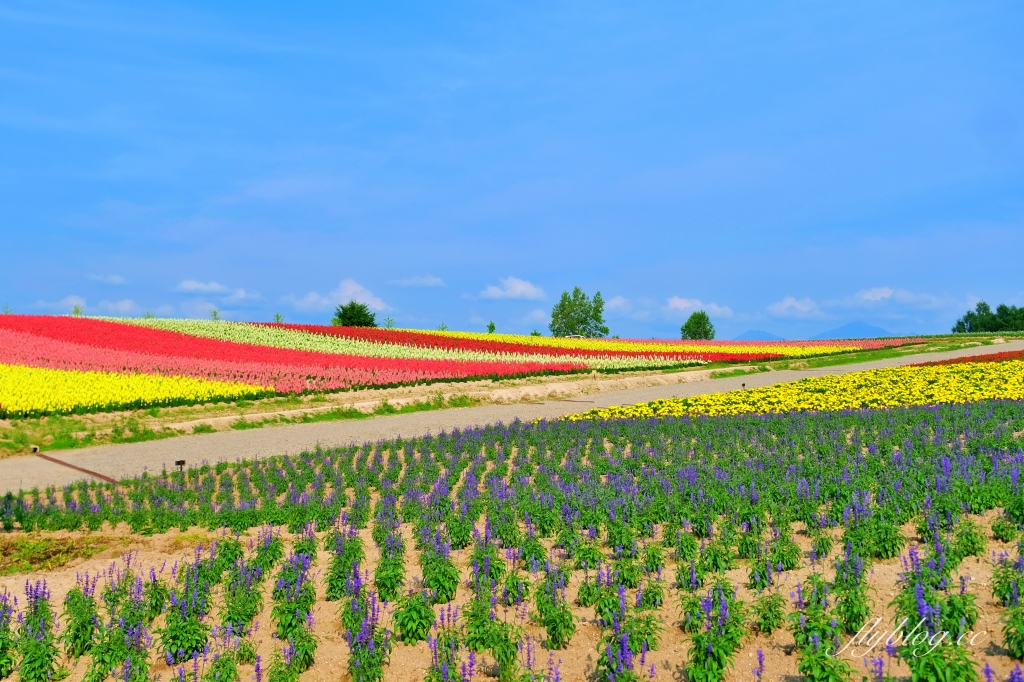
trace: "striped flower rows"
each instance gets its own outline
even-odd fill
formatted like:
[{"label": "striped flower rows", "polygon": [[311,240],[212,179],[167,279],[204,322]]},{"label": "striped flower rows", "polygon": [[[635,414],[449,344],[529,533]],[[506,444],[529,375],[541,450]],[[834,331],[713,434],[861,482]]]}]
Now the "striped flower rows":
[{"label": "striped flower rows", "polygon": [[[369,331],[362,328],[347,328],[316,326],[253,324],[242,324],[220,321],[177,319],[125,319],[116,321],[222,341],[302,351],[349,355],[355,357],[470,362],[533,363],[546,365],[550,363],[571,363],[577,367],[604,370],[652,369],[685,365],[697,365],[709,361],[687,353],[660,354],[656,353],[598,354],[583,352],[533,352],[534,348],[515,346],[511,349],[455,348],[396,343],[389,341],[368,340],[361,335]],[[775,356],[765,356],[754,359],[770,359]],[[531,352],[512,352],[520,348]]]},{"label": "striped flower rows", "polygon": [[992,399],[1024,400],[1024,361],[1007,361],[999,363],[970,363],[947,365],[888,368],[838,375],[817,377],[759,388],[674,399],[661,400],[630,406],[615,406],[570,416],[568,420],[673,417],[704,415],[733,415],[751,413],[785,413],[797,411],[828,411],[905,406],[964,403]]},{"label": "striped flower rows", "polygon": [[[0,396],[0,415],[23,416],[187,404],[258,397],[272,393],[294,393],[341,390],[480,378],[503,378],[587,370],[584,365],[546,356],[542,362],[490,360],[486,361],[367,356],[262,345],[253,337],[244,343],[143,326],[89,318],[4,315],[0,317],[0,364],[6,371]],[[232,328],[259,331],[252,325],[228,324]]]},{"label": "striped flower rows", "polygon": [[260,398],[268,394],[270,388],[184,377],[165,377],[142,374],[126,374],[106,372],[74,372],[0,364],[0,417],[24,417],[81,412],[107,411],[158,406],[169,406],[229,400]]}]

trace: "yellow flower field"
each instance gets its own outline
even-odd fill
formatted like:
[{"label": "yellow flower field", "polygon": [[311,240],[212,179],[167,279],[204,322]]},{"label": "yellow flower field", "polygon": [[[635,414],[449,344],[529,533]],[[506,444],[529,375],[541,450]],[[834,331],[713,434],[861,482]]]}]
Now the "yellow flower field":
[{"label": "yellow flower field", "polygon": [[266,395],[271,389],[263,387],[183,377],[168,377],[140,374],[122,374],[107,372],[82,372],[34,368],[0,364],[0,416],[18,417],[100,411],[158,406],[169,406],[213,401],[257,398]]},{"label": "yellow flower field", "polygon": [[805,379],[791,383],[684,398],[660,400],[629,406],[615,406],[570,416],[568,420],[663,417],[691,415],[731,415],[753,413],[777,413],[795,411],[820,411],[968,402],[990,399],[1024,399],[1024,360],[998,363],[968,363],[952,365],[900,367]]},{"label": "yellow flower field", "polygon": [[840,341],[824,342],[740,343],[718,342],[675,342],[609,339],[605,338],[576,338],[451,331],[423,330],[408,330],[421,334],[526,345],[595,351],[621,351],[635,353],[655,352],[662,353],[731,353],[752,354],[771,353],[794,358],[827,355],[864,349],[863,344]]}]

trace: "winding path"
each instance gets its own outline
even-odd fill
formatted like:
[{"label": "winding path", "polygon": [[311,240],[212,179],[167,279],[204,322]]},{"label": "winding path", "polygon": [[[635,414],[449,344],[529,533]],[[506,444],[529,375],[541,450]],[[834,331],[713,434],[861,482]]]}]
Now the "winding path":
[{"label": "winding path", "polygon": [[173,468],[175,461],[184,459],[189,466],[202,464],[298,453],[318,446],[331,447],[393,438],[400,435],[413,436],[495,423],[558,417],[598,407],[633,404],[657,399],[723,392],[747,386],[751,388],[793,381],[813,376],[844,374],[868,369],[901,366],[940,359],[1024,350],[1024,340],[1003,344],[973,347],[944,353],[920,354],[861,363],[804,370],[786,370],[704,381],[698,381],[596,394],[589,398],[503,405],[488,405],[371,418],[366,420],[323,422],[185,436],[150,442],[99,446],[77,450],[54,451],[45,458],[29,455],[0,460],[0,489],[2,493],[51,485],[62,486],[81,479],[117,479]]}]

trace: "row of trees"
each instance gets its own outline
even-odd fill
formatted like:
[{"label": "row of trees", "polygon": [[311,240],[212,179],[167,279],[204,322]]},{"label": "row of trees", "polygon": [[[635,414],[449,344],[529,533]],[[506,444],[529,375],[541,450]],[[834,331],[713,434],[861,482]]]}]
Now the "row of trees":
[{"label": "row of trees", "polygon": [[[599,290],[591,298],[578,285],[572,292],[564,291],[552,310],[549,330],[554,337],[600,338],[609,335],[609,330],[603,316],[605,302]],[[377,327],[376,317],[366,304],[352,300],[337,307],[331,324],[339,326]],[[701,310],[693,313],[681,328],[681,339],[708,340],[715,338],[714,325],[705,311]],[[495,333],[496,326],[492,320],[487,327],[488,333]],[[443,324],[438,328],[443,330],[448,328]],[[532,335],[539,336],[539,332],[535,330]]]},{"label": "row of trees", "polygon": [[1009,306],[1004,304],[998,305],[994,312],[986,301],[979,301],[973,311],[967,311],[952,327],[952,333],[991,332],[989,333],[1024,331],[1024,307]]}]

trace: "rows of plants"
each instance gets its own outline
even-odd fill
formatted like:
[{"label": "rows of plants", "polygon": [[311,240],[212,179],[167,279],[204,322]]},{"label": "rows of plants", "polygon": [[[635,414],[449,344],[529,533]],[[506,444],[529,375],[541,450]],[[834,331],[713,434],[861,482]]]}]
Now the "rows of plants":
[{"label": "rows of plants", "polygon": [[1008,360],[997,363],[975,362],[897,367],[815,377],[769,386],[682,398],[662,399],[640,404],[596,409],[566,417],[569,421],[676,417],[685,416],[787,413],[797,411],[830,411],[914,405],[952,404],[997,399],[1019,400],[1024,398],[1024,360]]},{"label": "rows of plants", "polygon": [[588,339],[446,332],[358,327],[282,324],[260,325],[355,341],[394,346],[397,353],[401,348],[432,349],[445,352],[503,354],[538,357],[553,356],[582,362],[594,368],[641,366],[657,366],[688,361],[713,362],[757,362],[783,358],[833,354],[879,347],[892,347],[921,341],[917,339],[893,339],[846,342],[789,342],[752,344],[748,342],[717,342],[641,341],[606,339]]},{"label": "rows of plants", "polygon": [[995,353],[977,356],[971,356],[921,363],[923,365],[938,365],[961,364],[967,362],[996,362],[1019,361],[1024,361],[1024,351],[1007,351],[1000,353]]},{"label": "rows of plants", "polygon": [[[650,666],[668,638],[689,638],[681,668],[687,680],[722,680],[736,668],[753,632],[789,639],[800,673],[810,680],[860,680],[859,661],[839,654],[883,604],[868,580],[875,567],[898,560],[903,564],[890,606],[914,634],[871,649],[869,680],[913,674],[915,679],[980,680],[994,664],[1003,680],[1024,653],[1024,613],[1019,599],[1024,566],[1019,540],[1024,521],[1023,401],[991,400],[967,404],[800,414],[631,419],[505,425],[160,474],[109,484],[87,483],[4,497],[0,518],[8,532],[97,529],[121,522],[140,534],[199,526],[253,535],[251,548],[230,538],[171,570],[167,612],[155,625],[156,643],[121,637],[141,652],[153,647],[188,679],[200,648],[214,645],[212,614],[239,613],[216,624],[241,641],[261,605],[251,591],[264,575],[273,578],[271,617],[277,652],[264,670],[294,676],[317,662],[313,615],[319,587],[348,643],[353,680],[379,680],[405,647],[426,640],[432,652],[428,680],[468,680],[484,672],[503,681],[554,678],[558,649],[572,649],[584,624],[600,633],[590,672],[599,679],[636,680],[660,673]],[[973,636],[981,600],[998,602],[1002,630],[994,636],[1007,654],[984,660],[979,650],[956,643]],[[1011,550],[991,556],[993,577],[986,589],[969,581],[966,557],[988,557],[990,537]],[[279,537],[272,528],[282,529],[295,539],[274,551],[275,561],[258,560],[260,548]],[[7,652],[27,644],[28,631],[8,636]],[[325,565],[315,566],[318,546],[330,554]],[[135,590],[145,602],[147,581]]]},{"label": "rows of plants", "polygon": [[[585,371],[585,366],[545,356],[544,362],[398,358],[346,355],[318,350],[301,350],[257,344],[257,338],[244,342],[227,341],[129,324],[88,318],[0,315],[0,418],[188,404],[259,397],[276,393],[298,393],[486,378],[506,378]],[[256,329],[250,325],[229,325],[239,329]]]},{"label": "rows of plants", "polygon": [[718,361],[744,362],[851,351],[874,345],[898,345],[911,339],[864,342],[781,344],[777,346],[712,345],[579,339],[565,339],[523,343],[537,337],[465,338],[409,331],[146,318],[121,320],[74,317],[6,315],[0,317],[0,417],[22,417],[190,404],[255,398],[267,395],[331,391],[486,378],[494,379],[578,372],[676,368]]},{"label": "rows of plants", "polygon": [[568,362],[599,370],[620,370],[673,367],[688,364],[699,364],[713,360],[730,361],[753,361],[782,357],[773,353],[740,351],[708,354],[706,349],[684,349],[665,346],[659,350],[627,344],[620,350],[592,350],[586,347],[587,339],[570,339],[575,344],[564,348],[564,352],[551,352],[557,349],[547,345],[502,344],[492,339],[454,347],[444,344],[409,343],[406,335],[419,340],[432,338],[429,333],[355,327],[256,323],[244,324],[208,320],[144,319],[122,319],[117,321],[213,339],[287,349],[341,354],[362,357],[473,362],[526,362],[537,363]]}]

